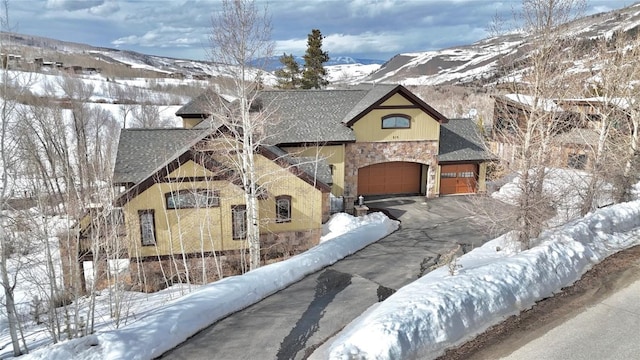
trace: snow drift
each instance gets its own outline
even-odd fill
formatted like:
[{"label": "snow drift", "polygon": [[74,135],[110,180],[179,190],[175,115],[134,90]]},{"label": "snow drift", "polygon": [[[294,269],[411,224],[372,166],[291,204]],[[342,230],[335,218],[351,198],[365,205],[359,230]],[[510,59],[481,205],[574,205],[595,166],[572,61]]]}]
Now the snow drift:
[{"label": "snow drift", "polygon": [[459,258],[460,268],[451,276],[447,267],[441,268],[404,287],[382,303],[373,307],[351,323],[336,338],[322,358],[339,359],[429,359],[441,355],[446,349],[460,344],[509,316],[532,307],[537,300],[548,297],[576,281],[595,264],[614,253],[640,243],[640,200],[598,210],[557,230],[545,233],[539,240],[539,245],[529,250],[518,253],[509,250],[509,234],[491,241]]},{"label": "snow drift", "polygon": [[540,245],[518,254],[508,250],[508,234],[491,241],[461,257],[458,262],[461,266],[455,275],[449,275],[449,268],[441,268],[404,287],[378,306],[355,320],[338,336],[331,346],[329,357],[333,359],[425,359],[440,356],[447,348],[460,344],[507,317],[533,306],[537,300],[551,296],[562,288],[572,284],[594,265],[613,253],[640,243],[637,232],[640,225],[640,202],[636,201],[599,210],[556,231],[546,233],[540,239]]}]

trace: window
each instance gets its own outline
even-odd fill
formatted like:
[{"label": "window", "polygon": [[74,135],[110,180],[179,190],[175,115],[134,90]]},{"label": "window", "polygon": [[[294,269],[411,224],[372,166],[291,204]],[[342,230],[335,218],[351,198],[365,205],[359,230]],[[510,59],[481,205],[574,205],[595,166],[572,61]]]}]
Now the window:
[{"label": "window", "polygon": [[245,239],[247,234],[247,229],[246,206],[242,205],[237,205],[232,207],[231,212],[232,210],[232,236],[234,240]]},{"label": "window", "polygon": [[454,178],[456,177],[456,173],[454,172],[444,172],[442,173],[441,174],[441,178]]},{"label": "window", "polygon": [[206,189],[189,189],[187,190],[181,190],[168,193],[165,194],[166,200],[166,209],[172,209],[199,208],[215,207],[219,207],[219,194],[217,191]]},{"label": "window", "polygon": [[567,166],[570,168],[582,170],[585,169],[587,162],[587,155],[585,154],[569,154],[568,157],[567,162]]},{"label": "window", "polygon": [[394,115],[389,115],[382,117],[382,129],[395,129],[410,128],[411,120],[410,116],[399,114],[392,114]]},{"label": "window", "polygon": [[460,172],[458,175],[458,177],[463,178],[473,178],[475,176],[474,172]]},{"label": "window", "polygon": [[276,222],[278,223],[291,222],[291,196],[284,195],[276,197]]},{"label": "window", "polygon": [[140,225],[141,237],[141,242],[143,246],[153,246],[156,244],[155,231],[155,227],[154,210],[139,210],[138,212]]}]

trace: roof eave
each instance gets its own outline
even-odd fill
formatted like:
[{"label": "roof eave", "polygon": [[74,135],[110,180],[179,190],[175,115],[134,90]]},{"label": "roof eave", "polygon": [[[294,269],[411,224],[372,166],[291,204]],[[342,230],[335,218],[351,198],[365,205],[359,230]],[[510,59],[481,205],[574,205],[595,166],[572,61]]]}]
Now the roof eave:
[{"label": "roof eave", "polygon": [[449,121],[446,117],[430,106],[402,85],[397,85],[397,86],[354,117],[345,123],[347,126],[351,126],[371,111],[394,95],[399,93],[418,105],[420,109],[427,113],[433,118],[440,123],[446,123]]},{"label": "roof eave", "polygon": [[331,187],[320,180],[308,174],[297,166],[288,162],[281,157],[271,151],[264,146],[259,146],[258,151],[259,153],[282,167],[286,167],[292,174],[298,177],[312,186],[324,193],[331,192]]}]

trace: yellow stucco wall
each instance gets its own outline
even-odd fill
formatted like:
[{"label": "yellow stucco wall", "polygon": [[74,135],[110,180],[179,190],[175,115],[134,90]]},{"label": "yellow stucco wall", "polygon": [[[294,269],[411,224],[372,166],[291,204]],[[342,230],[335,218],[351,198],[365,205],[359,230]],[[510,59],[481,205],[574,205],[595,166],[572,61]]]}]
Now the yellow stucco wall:
[{"label": "yellow stucco wall", "polygon": [[182,116],[183,124],[183,128],[190,129],[194,127],[203,121],[202,117],[190,118]]},{"label": "yellow stucco wall", "polygon": [[[260,201],[260,215],[262,227],[261,233],[292,231],[301,231],[311,229],[320,229],[322,222],[322,192],[298,177],[293,175],[290,171],[259,155],[256,155],[256,166],[261,176],[258,182],[267,189],[268,194],[268,198]],[[292,210],[292,221],[287,223],[276,223],[275,218],[275,196],[288,195],[292,197],[291,212]]]},{"label": "yellow stucco wall", "polygon": [[[150,256],[230,250],[234,250],[246,247],[245,240],[232,240],[231,207],[245,203],[243,189],[225,180],[193,182],[181,181],[156,183],[123,206],[127,228],[130,256]],[[320,228],[322,221],[322,192],[261,155],[256,155],[256,170],[261,175],[258,182],[267,189],[268,198],[259,201],[260,226],[262,234],[290,231],[301,231]],[[165,193],[186,189],[209,189],[219,191],[220,199],[218,207],[194,209],[166,209]],[[140,236],[140,227],[138,210],[154,210],[156,246],[142,246]],[[292,202],[292,221],[285,223],[275,223],[275,198],[279,195],[290,195]],[[209,171],[190,160],[170,174],[169,178],[176,179],[209,175]]]},{"label": "yellow stucco wall", "polygon": [[[435,140],[439,139],[440,124],[436,120],[420,109],[416,108],[410,108],[414,105],[407,99],[400,94],[396,94],[380,105],[383,106],[408,106],[404,109],[374,109],[352,125],[356,138],[356,142],[375,142],[398,141]],[[382,117],[390,114],[403,114],[411,117],[411,127],[408,129],[382,129]]]},{"label": "yellow stucco wall", "polygon": [[344,192],[344,184],[345,160],[344,156],[345,152],[345,145],[333,145],[321,146],[299,147],[290,147],[285,149],[288,153],[294,156],[308,157],[312,157],[324,160],[331,165],[333,165],[333,183],[331,191],[334,196],[342,196]]},{"label": "yellow stucco wall", "polygon": [[166,178],[177,178],[190,176],[195,177],[202,177],[213,176],[214,174],[210,171],[199,164],[196,164],[193,160],[189,160],[183,164],[177,169],[170,173]]}]

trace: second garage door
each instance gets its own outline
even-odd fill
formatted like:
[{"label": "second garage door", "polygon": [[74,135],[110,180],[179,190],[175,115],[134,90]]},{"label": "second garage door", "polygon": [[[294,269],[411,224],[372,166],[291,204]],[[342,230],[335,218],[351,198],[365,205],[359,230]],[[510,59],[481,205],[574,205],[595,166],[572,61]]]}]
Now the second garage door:
[{"label": "second garage door", "polygon": [[365,167],[358,169],[358,194],[363,195],[405,194],[415,194],[420,193],[421,168],[421,164],[417,163],[403,162],[388,162]]},{"label": "second garage door", "polygon": [[449,194],[454,194],[475,193],[477,180],[478,168],[477,164],[457,164],[453,165],[441,165],[440,186],[440,194],[444,195]]}]

